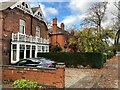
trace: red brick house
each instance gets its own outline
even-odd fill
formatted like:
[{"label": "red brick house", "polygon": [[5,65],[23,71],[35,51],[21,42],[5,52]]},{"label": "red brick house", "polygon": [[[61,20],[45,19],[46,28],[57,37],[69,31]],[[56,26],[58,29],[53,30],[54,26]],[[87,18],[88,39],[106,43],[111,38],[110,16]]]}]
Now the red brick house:
[{"label": "red brick house", "polygon": [[51,41],[50,45],[50,49],[54,49],[56,46],[60,46],[61,47],[63,52],[68,52],[69,50],[69,48],[67,47],[69,35],[70,34],[66,31],[65,31],[64,27],[64,23],[61,23],[59,28],[57,25],[57,18],[54,18],[52,22],[52,24],[50,28],[49,26],[49,31],[50,43]]},{"label": "red brick house", "polygon": [[3,64],[7,64],[14,63],[20,60],[20,59],[27,58],[37,57],[37,53],[40,52],[49,52],[49,44],[48,29],[42,12],[40,6],[31,8],[28,2],[21,2],[18,0],[14,1],[16,2],[4,2],[0,3],[0,31],[2,31],[0,36],[0,48],[3,50],[0,50],[1,55],[2,54],[0,58],[1,58],[0,63]]}]

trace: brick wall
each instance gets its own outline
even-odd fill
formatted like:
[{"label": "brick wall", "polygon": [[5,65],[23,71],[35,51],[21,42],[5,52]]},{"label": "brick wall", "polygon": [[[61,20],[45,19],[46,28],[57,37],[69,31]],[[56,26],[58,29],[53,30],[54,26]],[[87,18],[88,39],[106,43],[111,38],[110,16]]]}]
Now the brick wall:
[{"label": "brick wall", "polygon": [[48,85],[50,86],[54,86],[58,88],[64,88],[65,86],[64,80],[65,76],[65,69],[64,65],[57,65],[56,68],[52,69],[41,69],[43,68],[39,69],[36,69],[36,70],[32,68],[33,69],[28,68],[18,67],[13,67],[7,66],[3,67],[2,72],[2,79],[5,80],[14,80],[12,81],[19,79],[24,79],[34,81],[39,83],[40,84]]},{"label": "brick wall", "polygon": [[[2,53],[2,58],[0,62],[2,62],[3,66],[4,65],[10,64],[10,52],[11,54],[10,50],[11,52],[10,47],[10,43],[11,45],[10,41],[12,37],[12,33],[14,32],[15,33],[19,32],[19,23],[20,19],[23,19],[25,22],[25,34],[30,35],[31,35],[31,17],[32,19],[32,35],[35,36],[36,34],[36,26],[40,26],[40,31],[41,35],[40,35],[41,37],[46,39],[48,35],[47,36],[48,32],[47,27],[45,24],[45,22],[39,20],[24,12],[17,8],[11,9],[9,8],[1,12],[0,10],[0,31],[2,31],[2,33],[0,33],[1,34],[2,34],[0,39],[2,43],[2,45],[1,45],[3,49],[1,50],[3,50]],[[7,50],[4,49],[7,48]]]}]

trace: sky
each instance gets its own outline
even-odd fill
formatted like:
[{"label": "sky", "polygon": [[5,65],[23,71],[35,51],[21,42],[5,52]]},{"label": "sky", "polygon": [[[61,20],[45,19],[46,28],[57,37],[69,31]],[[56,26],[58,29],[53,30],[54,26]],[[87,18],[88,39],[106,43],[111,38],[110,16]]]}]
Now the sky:
[{"label": "sky", "polygon": [[[30,2],[32,1],[31,6],[35,6],[39,4],[40,5],[45,17],[47,21],[47,22],[51,22],[54,17],[56,17],[58,21],[58,27],[62,21],[65,25],[65,28],[68,28],[69,26],[73,26],[79,29],[81,26],[83,22],[83,18],[86,17],[86,13],[88,10],[88,9],[92,3],[97,2],[97,0],[70,0],[46,0],[44,1],[40,0],[36,0],[36,2],[33,2],[33,0],[29,0]],[[108,27],[112,25],[113,23],[113,18],[116,16],[112,14],[115,13],[117,13],[117,10],[115,6],[114,7],[114,2],[118,2],[120,0],[108,0],[108,2],[109,2],[107,6],[106,19],[103,23],[102,26],[104,27]],[[104,0],[98,0],[98,2],[102,1],[106,1]]]},{"label": "sky", "polygon": [[[86,15],[86,13],[91,4],[98,1],[98,2],[103,1],[107,1],[105,0],[88,0],[90,1],[86,0],[28,0],[30,3],[31,7],[32,7],[40,5],[41,8],[45,18],[47,22],[52,22],[52,19],[56,17],[58,21],[58,25],[59,27],[61,22],[62,24],[62,21],[65,25],[65,28],[68,28],[70,26],[74,26],[79,29],[80,28],[82,23],[83,23],[83,19]],[[112,25],[113,24],[113,20],[114,16],[113,13],[117,13],[117,11],[116,7],[112,4],[116,1],[120,1],[118,0],[108,0],[109,3],[108,3],[106,15],[106,19],[103,23],[102,26],[104,27],[108,27]],[[6,0],[0,0],[1,1],[8,1]]]}]

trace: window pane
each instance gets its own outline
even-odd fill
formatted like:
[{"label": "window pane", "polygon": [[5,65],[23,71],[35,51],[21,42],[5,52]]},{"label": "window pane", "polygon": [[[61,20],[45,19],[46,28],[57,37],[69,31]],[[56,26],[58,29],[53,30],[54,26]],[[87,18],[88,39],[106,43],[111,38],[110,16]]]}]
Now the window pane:
[{"label": "window pane", "polygon": [[26,45],[26,49],[29,50],[30,50],[30,45]]},{"label": "window pane", "polygon": [[15,44],[13,44],[13,49],[17,49],[17,45]]},{"label": "window pane", "polygon": [[24,20],[20,20],[20,33],[24,34],[25,28],[25,21]]},{"label": "window pane", "polygon": [[24,57],[24,50],[20,50],[20,59],[23,59]]},{"label": "window pane", "polygon": [[38,46],[38,52],[41,52],[41,46]]},{"label": "window pane", "polygon": [[34,46],[32,46],[32,50],[35,50],[36,47]]},{"label": "window pane", "polygon": [[13,61],[16,61],[16,50],[13,50]]},{"label": "window pane", "polygon": [[42,52],[44,52],[44,46],[42,46]]},{"label": "window pane", "polygon": [[36,28],[36,36],[39,37],[40,37],[40,29],[38,25]]},{"label": "window pane", "polygon": [[26,58],[30,58],[30,50],[26,50]]},{"label": "window pane", "polygon": [[20,45],[20,49],[23,50],[25,49],[25,45]]},{"label": "window pane", "polygon": [[24,20],[20,20],[20,25],[24,26],[25,25],[25,21]]},{"label": "window pane", "polygon": [[24,26],[20,26],[20,33],[24,34],[24,31],[25,27]]}]

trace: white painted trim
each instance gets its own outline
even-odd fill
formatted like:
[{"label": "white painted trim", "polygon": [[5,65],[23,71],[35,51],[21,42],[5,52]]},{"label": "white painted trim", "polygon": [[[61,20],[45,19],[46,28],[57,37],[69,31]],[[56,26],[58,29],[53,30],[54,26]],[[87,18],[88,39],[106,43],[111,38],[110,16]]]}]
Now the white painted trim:
[{"label": "white painted trim", "polygon": [[12,43],[11,45],[11,63],[14,62],[13,59],[13,52],[12,47],[13,49]]},{"label": "white painted trim", "polygon": [[[15,63],[20,60],[19,55],[20,57],[20,44],[25,45],[24,56],[24,60],[26,57],[26,45],[30,45],[30,58],[32,58],[32,46],[35,46],[36,47],[35,52],[35,58],[37,58],[38,48],[39,45],[41,47],[40,50],[41,48],[40,52],[43,53],[50,52],[49,51],[49,45],[35,44],[28,43],[20,42],[11,42],[11,63]],[[16,61],[13,61],[13,54],[12,45],[15,44],[17,45],[16,54]],[[44,52],[42,50],[42,45],[44,48]],[[46,50],[46,46],[47,48],[48,50]]]},{"label": "white painted trim", "polygon": [[49,52],[49,46],[47,44],[47,52]]},{"label": "white painted trim", "polygon": [[38,49],[38,45],[34,45],[36,46],[35,53],[35,58],[37,58]]},{"label": "white painted trim", "polygon": [[32,10],[30,6],[30,3],[29,5],[27,1],[26,4],[27,4],[31,14],[33,17],[33,13]]},{"label": "white painted trim", "polygon": [[[36,14],[37,16],[37,14],[39,11],[42,15],[43,20],[47,26],[47,23],[45,19],[44,15],[41,9],[41,7],[34,13],[33,14],[34,18]],[[41,17],[40,16],[40,18],[41,18]]]},{"label": "white painted trim", "polygon": [[19,61],[19,57],[20,51],[20,44],[17,44],[17,50],[16,54],[17,52],[16,57],[16,62]]},{"label": "white painted trim", "polygon": [[[16,5],[21,5],[23,3],[21,2],[25,2],[28,6],[29,11],[30,9],[30,13],[33,17],[33,13],[32,10],[30,6],[30,4],[28,4],[28,0],[18,0],[15,4],[10,7],[11,9],[15,9],[14,8],[18,6]],[[20,8],[19,7],[19,9],[20,9]],[[22,10],[22,9],[21,8],[21,10]],[[23,11],[24,11],[24,10],[23,9]],[[29,13],[28,12],[28,14],[29,14]]]},{"label": "white painted trim", "polygon": [[42,15],[43,17],[43,14],[40,8],[32,15],[35,16],[39,11]]},{"label": "white painted trim", "polygon": [[25,46],[24,55],[24,59],[26,59],[26,43]]},{"label": "white painted trim", "polygon": [[13,9],[22,2],[19,0],[15,3],[15,4],[10,7],[12,9]]},{"label": "white painted trim", "polygon": [[30,56],[28,57],[32,58],[32,45],[30,45]]},{"label": "white painted trim", "polygon": [[[35,44],[37,43],[32,43],[26,42],[28,43],[24,42],[10,42],[13,44],[21,44],[32,45],[44,45],[44,44],[40,43],[40,44],[39,43]],[[50,44],[46,44],[45,45],[49,45]]]}]

